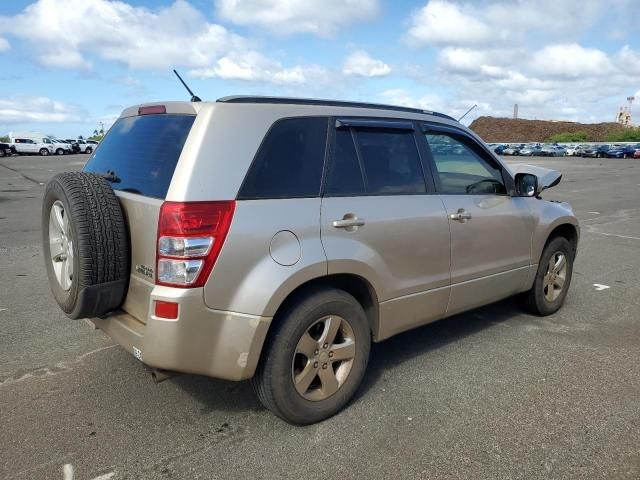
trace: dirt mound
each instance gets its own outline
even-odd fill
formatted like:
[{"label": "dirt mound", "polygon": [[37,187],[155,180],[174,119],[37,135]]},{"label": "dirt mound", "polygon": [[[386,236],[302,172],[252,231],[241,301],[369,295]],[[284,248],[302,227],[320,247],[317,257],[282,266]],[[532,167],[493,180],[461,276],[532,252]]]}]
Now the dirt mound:
[{"label": "dirt mound", "polygon": [[533,120],[486,117],[479,117],[471,123],[470,128],[480,136],[485,142],[543,142],[553,135],[563,133],[571,133],[582,131],[587,133],[587,141],[605,141],[609,134],[621,131],[625,128],[616,123],[583,124],[574,122]]}]

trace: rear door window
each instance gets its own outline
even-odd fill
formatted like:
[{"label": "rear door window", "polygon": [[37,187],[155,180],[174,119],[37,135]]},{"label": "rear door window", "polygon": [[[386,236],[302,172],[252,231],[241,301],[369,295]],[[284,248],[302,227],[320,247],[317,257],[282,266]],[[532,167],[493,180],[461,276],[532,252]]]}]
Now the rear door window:
[{"label": "rear door window", "polygon": [[327,117],[301,117],[280,120],[273,125],[264,139],[248,172],[238,195],[239,199],[298,198],[319,196],[324,160],[328,119]]},{"label": "rear door window", "polygon": [[329,168],[326,192],[326,196],[355,195],[400,195],[426,193],[425,180],[413,131],[375,128],[355,128],[347,129],[341,128],[336,131],[334,154]]},{"label": "rear door window", "polygon": [[145,115],[121,118],[117,120],[86,165],[84,171],[108,175],[114,189],[161,199],[165,198],[177,163],[188,135],[195,119],[195,115],[166,115]]}]

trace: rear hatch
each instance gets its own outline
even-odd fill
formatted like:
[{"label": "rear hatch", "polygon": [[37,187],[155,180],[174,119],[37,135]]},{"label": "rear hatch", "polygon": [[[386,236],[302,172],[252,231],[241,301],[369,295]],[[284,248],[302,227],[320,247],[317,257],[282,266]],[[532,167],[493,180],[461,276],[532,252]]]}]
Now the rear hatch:
[{"label": "rear hatch", "polygon": [[138,115],[123,116],[116,121],[85,166],[84,171],[103,175],[111,184],[120,200],[128,226],[131,249],[131,273],[128,293],[122,308],[141,322],[146,323],[150,295],[155,284],[157,228],[160,209],[165,198],[178,161],[195,119],[195,114],[157,113],[172,110],[168,108],[144,106],[124,111]]}]

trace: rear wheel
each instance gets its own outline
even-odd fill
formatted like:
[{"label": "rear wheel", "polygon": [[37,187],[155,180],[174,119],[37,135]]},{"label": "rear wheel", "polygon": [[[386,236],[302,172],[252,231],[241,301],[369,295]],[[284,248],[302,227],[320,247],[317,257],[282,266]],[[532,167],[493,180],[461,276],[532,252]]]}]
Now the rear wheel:
[{"label": "rear wheel", "polygon": [[39,150],[39,154],[42,156],[47,156],[49,154],[49,150],[45,148],[43,148]]},{"label": "rear wheel", "polygon": [[279,315],[277,329],[269,337],[263,357],[252,381],[257,395],[264,406],[286,421],[293,424],[310,424],[326,419],[341,410],[354,395],[364,376],[370,351],[370,333],[367,318],[360,304],[348,293],[335,289],[317,289],[306,293]]},{"label": "rear wheel", "polygon": [[87,147],[85,151],[85,153],[90,154],[92,153],[93,149],[91,147]]},{"label": "rear wheel", "polygon": [[4,148],[0,148],[0,157],[5,157],[6,153],[5,154],[5,150]]},{"label": "rear wheel", "polygon": [[58,148],[56,151],[56,154],[59,155],[63,155],[65,153],[63,149],[62,148]]},{"label": "rear wheel", "polygon": [[527,309],[535,314],[543,316],[552,314],[559,310],[564,302],[569,288],[572,276],[574,255],[571,245],[565,237],[556,237],[547,244],[541,256],[533,286],[524,296]]}]

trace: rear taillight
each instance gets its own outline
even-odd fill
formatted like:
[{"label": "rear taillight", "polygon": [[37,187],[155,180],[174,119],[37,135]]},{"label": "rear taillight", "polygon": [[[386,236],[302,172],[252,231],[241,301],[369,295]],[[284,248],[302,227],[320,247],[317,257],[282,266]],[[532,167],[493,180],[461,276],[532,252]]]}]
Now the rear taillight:
[{"label": "rear taillight", "polygon": [[220,252],[232,221],[235,205],[235,201],[216,201],[212,202],[165,202],[161,208],[158,228],[156,284],[185,288],[200,287],[205,284]]}]

